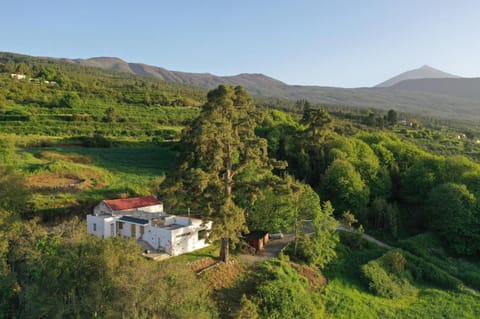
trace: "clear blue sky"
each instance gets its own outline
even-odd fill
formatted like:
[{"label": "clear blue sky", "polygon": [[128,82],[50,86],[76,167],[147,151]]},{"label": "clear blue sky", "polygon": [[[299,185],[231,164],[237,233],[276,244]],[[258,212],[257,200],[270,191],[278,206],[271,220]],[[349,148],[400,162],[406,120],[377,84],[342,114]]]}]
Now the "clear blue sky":
[{"label": "clear blue sky", "polygon": [[240,73],[263,73],[290,84],[305,84],[348,87],[371,86],[401,72],[427,64],[441,70],[463,76],[480,77],[480,1],[474,0],[364,0],[297,1],[269,0],[222,1],[216,0],[125,1],[121,0],[43,1],[4,0],[1,5],[0,34],[0,50],[39,56],[82,58],[101,56],[117,56],[129,62],[139,62],[187,72],[206,72],[222,75],[232,75]]}]

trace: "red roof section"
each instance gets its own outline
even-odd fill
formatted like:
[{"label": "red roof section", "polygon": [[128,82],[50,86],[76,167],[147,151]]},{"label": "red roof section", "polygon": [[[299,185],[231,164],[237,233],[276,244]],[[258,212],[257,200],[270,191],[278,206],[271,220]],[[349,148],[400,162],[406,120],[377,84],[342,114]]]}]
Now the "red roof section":
[{"label": "red roof section", "polygon": [[117,211],[139,208],[157,205],[162,204],[155,197],[150,195],[150,196],[130,198],[123,199],[107,200],[104,201],[112,210]]}]

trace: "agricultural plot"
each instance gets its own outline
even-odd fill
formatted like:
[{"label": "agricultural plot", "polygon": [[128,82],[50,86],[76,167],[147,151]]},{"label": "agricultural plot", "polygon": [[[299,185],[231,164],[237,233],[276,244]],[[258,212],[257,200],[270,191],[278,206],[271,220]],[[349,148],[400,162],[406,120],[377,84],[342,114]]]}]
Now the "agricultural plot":
[{"label": "agricultural plot", "polygon": [[34,211],[45,219],[56,219],[66,215],[75,214],[81,215],[87,213],[95,203],[105,198],[148,194],[154,180],[167,172],[174,161],[175,155],[167,143],[163,145],[146,145],[135,147],[93,148],[71,147],[34,148],[18,150],[15,154],[16,169],[26,176],[26,180],[33,193],[33,199]]}]

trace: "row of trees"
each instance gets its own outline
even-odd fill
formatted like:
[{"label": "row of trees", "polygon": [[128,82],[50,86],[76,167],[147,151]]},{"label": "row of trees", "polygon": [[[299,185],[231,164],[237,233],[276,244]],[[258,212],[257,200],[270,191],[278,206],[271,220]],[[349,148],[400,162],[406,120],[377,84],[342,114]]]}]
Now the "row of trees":
[{"label": "row of trees", "polygon": [[350,211],[368,228],[382,231],[395,237],[400,228],[412,232],[431,230],[442,236],[454,252],[464,254],[479,255],[479,246],[470,243],[480,235],[478,229],[479,211],[477,200],[479,192],[478,179],[480,175],[480,166],[464,157],[451,157],[433,156],[406,142],[402,141],[394,134],[380,133],[360,133],[349,137],[337,134],[333,129],[334,125],[325,111],[307,109],[299,123],[285,116],[280,116],[274,111],[263,124],[259,133],[269,141],[271,155],[278,159],[288,161],[290,172],[299,179],[307,181],[322,197],[331,201],[339,218],[345,211]]}]

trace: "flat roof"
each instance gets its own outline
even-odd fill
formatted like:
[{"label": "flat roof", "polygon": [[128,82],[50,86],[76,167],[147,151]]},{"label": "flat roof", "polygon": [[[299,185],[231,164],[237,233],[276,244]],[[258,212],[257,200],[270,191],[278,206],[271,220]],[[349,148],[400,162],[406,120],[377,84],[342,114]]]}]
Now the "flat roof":
[{"label": "flat roof", "polygon": [[142,225],[145,225],[149,223],[149,221],[145,219],[128,216],[123,216],[118,220]]},{"label": "flat roof", "polygon": [[157,228],[160,228],[168,230],[174,230],[186,227],[188,227],[188,226],[176,224],[172,224],[168,225],[164,225]]}]

